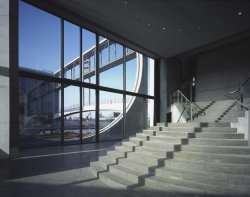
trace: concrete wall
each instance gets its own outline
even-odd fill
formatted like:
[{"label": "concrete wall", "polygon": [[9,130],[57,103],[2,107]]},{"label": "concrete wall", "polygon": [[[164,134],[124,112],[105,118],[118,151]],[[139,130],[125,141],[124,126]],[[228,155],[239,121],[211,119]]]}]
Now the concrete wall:
[{"label": "concrete wall", "polygon": [[9,112],[9,90],[10,86],[9,81],[9,69],[10,65],[9,58],[9,0],[0,0],[0,114],[1,112],[0,119],[0,159],[8,157],[8,155],[10,151],[9,146]]},{"label": "concrete wall", "polygon": [[197,67],[196,90],[196,101],[222,100],[228,99],[223,93],[234,90],[250,72],[250,38],[243,40],[226,45],[197,55]]}]

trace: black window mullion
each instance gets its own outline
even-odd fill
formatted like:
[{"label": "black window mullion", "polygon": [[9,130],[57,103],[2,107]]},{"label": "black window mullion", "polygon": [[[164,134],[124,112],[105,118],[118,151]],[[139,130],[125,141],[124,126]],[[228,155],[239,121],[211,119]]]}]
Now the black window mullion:
[{"label": "black window mullion", "polygon": [[99,140],[99,105],[100,107],[99,98],[99,69],[100,65],[99,64],[99,36],[100,35],[96,34],[96,52],[95,50],[96,54],[96,68],[95,72],[96,76],[96,87],[97,85],[96,92],[96,115],[95,113],[96,117],[94,118],[96,118],[95,122],[96,126],[96,141],[98,144]]},{"label": "black window mullion", "polygon": [[[64,83],[61,83],[61,145],[64,145]],[[61,78],[64,79],[64,21],[65,20],[61,19]]]},{"label": "black window mullion", "polygon": [[[123,90],[126,91],[126,48],[127,47],[123,46]],[[125,138],[126,134],[126,95],[127,94],[123,93],[123,138]]]},{"label": "black window mullion", "polygon": [[[83,134],[82,136],[83,132],[83,126],[82,122],[83,118],[82,117],[83,101],[83,87],[80,87],[80,143],[84,142],[83,141],[82,138]],[[79,27],[80,33],[80,46],[79,44],[80,50],[79,62],[80,70],[80,82],[84,81],[83,80],[83,76],[82,72],[83,72],[82,66],[83,68],[82,61],[82,29],[83,28]]]}]

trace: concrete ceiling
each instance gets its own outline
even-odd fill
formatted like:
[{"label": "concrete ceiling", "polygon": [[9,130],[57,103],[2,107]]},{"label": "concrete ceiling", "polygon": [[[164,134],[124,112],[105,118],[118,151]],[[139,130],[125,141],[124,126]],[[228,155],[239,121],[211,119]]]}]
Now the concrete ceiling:
[{"label": "concrete ceiling", "polygon": [[108,30],[130,41],[138,46],[162,57],[169,57],[186,52],[192,49],[197,48],[233,35],[250,30],[250,1],[231,0],[226,1],[218,0],[213,1],[203,0],[196,0],[190,1],[186,0],[69,0],[56,0],[56,3],[74,12]]}]

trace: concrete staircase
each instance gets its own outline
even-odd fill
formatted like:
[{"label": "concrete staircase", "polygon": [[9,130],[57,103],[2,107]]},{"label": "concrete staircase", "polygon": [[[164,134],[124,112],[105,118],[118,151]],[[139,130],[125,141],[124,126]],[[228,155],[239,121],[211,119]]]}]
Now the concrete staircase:
[{"label": "concrete staircase", "polygon": [[93,162],[90,164],[92,172],[103,182],[110,186],[125,192],[129,195],[134,196],[157,196],[161,195],[180,196],[209,195],[238,196],[250,196],[250,149],[247,142],[242,134],[238,134],[236,128],[231,128],[229,123],[171,123],[167,126],[161,123],[156,126],[145,130],[134,137],[122,142],[122,146],[116,146],[113,151],[108,151],[106,156],[99,157],[99,161]]}]

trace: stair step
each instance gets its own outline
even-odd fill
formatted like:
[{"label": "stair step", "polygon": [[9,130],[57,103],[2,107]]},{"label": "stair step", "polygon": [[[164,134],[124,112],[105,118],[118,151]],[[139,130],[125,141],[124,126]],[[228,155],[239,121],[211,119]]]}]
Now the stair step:
[{"label": "stair step", "polygon": [[107,171],[107,168],[103,167],[100,163],[101,162],[96,161],[98,162],[91,162],[90,165],[90,171],[96,176],[98,176],[98,172],[99,173]]},{"label": "stair step", "polygon": [[181,127],[200,127],[201,125],[201,123],[195,122],[190,122],[188,123],[169,123],[168,122],[167,127],[174,127],[172,128]]},{"label": "stair step", "polygon": [[161,177],[173,177],[177,179],[195,182],[212,185],[236,187],[242,186],[246,187],[250,187],[250,176],[240,175],[235,175],[219,173],[205,172],[207,171],[190,170],[185,168],[179,169],[181,168],[169,167],[162,167],[164,168],[159,168],[155,170],[155,175]]},{"label": "stair step", "polygon": [[164,126],[153,126],[149,128],[150,130],[161,131],[163,127],[166,127]]},{"label": "stair step", "polygon": [[150,136],[144,133],[137,133],[136,136],[136,138],[140,139],[144,141],[148,141],[150,138]]},{"label": "stair step", "polygon": [[110,172],[99,173],[99,180],[111,187],[116,189],[123,190],[130,190],[138,186],[136,182],[130,181],[126,179],[120,177]]},{"label": "stair step", "polygon": [[133,160],[133,159],[126,158],[124,159],[120,159],[119,161],[119,165],[123,166],[127,168],[131,169],[144,173],[150,174],[154,171],[152,169],[157,166],[149,164],[150,163],[146,163],[142,161]]},{"label": "stair step", "polygon": [[114,174],[116,174],[116,175],[125,179],[139,184],[140,178],[144,176],[148,174],[146,173],[140,172],[133,169],[127,168],[118,164],[119,165],[114,165],[109,168],[109,171]]},{"label": "stair step", "polygon": [[179,158],[188,159],[191,161],[203,161],[217,163],[229,163],[242,164],[246,164],[250,163],[250,155],[245,155],[227,154],[220,154],[204,153],[192,152],[180,151],[182,152],[177,152],[174,154],[174,158]]},{"label": "stair step", "polygon": [[107,155],[114,158],[124,158],[126,156],[125,153],[122,153],[116,150],[112,150],[114,151],[109,151],[108,150]]},{"label": "stair step", "polygon": [[218,163],[199,161],[191,161],[188,159],[181,159],[173,158],[175,159],[165,161],[165,166],[170,167],[182,168],[192,170],[202,171],[218,173],[233,174],[246,175],[250,175],[250,164],[236,164],[222,163]]},{"label": "stair step", "polygon": [[144,141],[143,144],[144,147],[150,147],[162,149],[172,150],[172,149],[177,151],[181,149],[181,143],[178,144],[178,143],[165,142],[161,141],[153,140],[155,141],[150,140],[152,141]]},{"label": "stair step", "polygon": [[203,145],[220,146],[248,146],[248,141],[240,139],[219,139],[203,138],[192,138],[194,139],[189,139],[189,144],[196,145]]},{"label": "stair step", "polygon": [[146,129],[147,130],[143,130],[143,133],[147,135],[152,136],[156,135],[156,130]]},{"label": "stair step", "polygon": [[173,137],[157,136],[152,136],[151,139],[153,141],[158,141],[170,143],[183,144],[187,144],[188,142],[189,141],[185,138],[177,137]]},{"label": "stair step", "polygon": [[175,131],[177,132],[171,131],[158,131],[156,134],[156,136],[164,136],[169,137],[167,136],[172,137],[178,137],[187,138],[191,138],[195,137],[195,133],[189,132],[179,132]]},{"label": "stair step", "polygon": [[225,133],[208,132],[207,132],[200,132],[202,133],[198,133],[196,134],[196,138],[209,138],[224,139],[244,139],[244,135],[243,134],[239,134]]},{"label": "stair step", "polygon": [[134,189],[133,193],[133,197],[152,197],[169,196],[177,196],[177,194],[176,193],[164,191],[159,189],[145,186],[141,186],[139,187]]},{"label": "stair step", "polygon": [[162,130],[163,131],[179,132],[191,132],[189,133],[200,132],[201,130],[201,128],[191,127],[163,127]]},{"label": "stair step", "polygon": [[145,179],[145,186],[151,187],[166,191],[175,192],[179,192],[188,194],[189,193],[191,194],[196,193],[203,194],[205,191],[205,185],[197,183],[189,182],[191,181],[185,181],[176,179],[157,177],[159,176],[152,176],[154,177],[149,177]]},{"label": "stair step", "polygon": [[242,155],[246,154],[250,155],[250,147],[232,146],[218,146],[194,145],[183,145],[181,148],[181,150],[188,152],[197,152],[210,153],[227,154],[242,154]]},{"label": "stair step", "polygon": [[115,146],[115,150],[120,152],[124,154],[128,152],[133,152],[134,150],[134,148],[133,147],[119,146]]},{"label": "stair step", "polygon": [[136,137],[131,137],[130,136],[129,141],[133,143],[137,146],[141,146],[144,140],[141,139]]},{"label": "stair step", "polygon": [[150,146],[143,146],[145,145],[138,147],[137,146],[135,150],[139,152],[150,152],[152,154],[156,154],[161,155],[166,157],[167,156],[167,152],[173,152],[174,148],[175,147],[170,147],[169,149],[156,147]]},{"label": "stair step", "polygon": [[133,149],[132,150],[137,146],[139,146],[134,143],[130,141],[123,141],[122,144],[122,146],[129,148]]},{"label": "stair step", "polygon": [[163,166],[164,161],[167,157],[166,155],[162,155],[161,153],[161,155],[153,153],[147,152],[138,151],[138,152],[129,153],[127,156],[127,158],[138,161],[142,161],[146,163],[153,165],[151,166],[158,165],[161,163]]},{"label": "stair step", "polygon": [[208,132],[223,133],[237,133],[237,129],[236,128],[220,127],[205,127],[201,128],[201,131],[204,132]]}]

